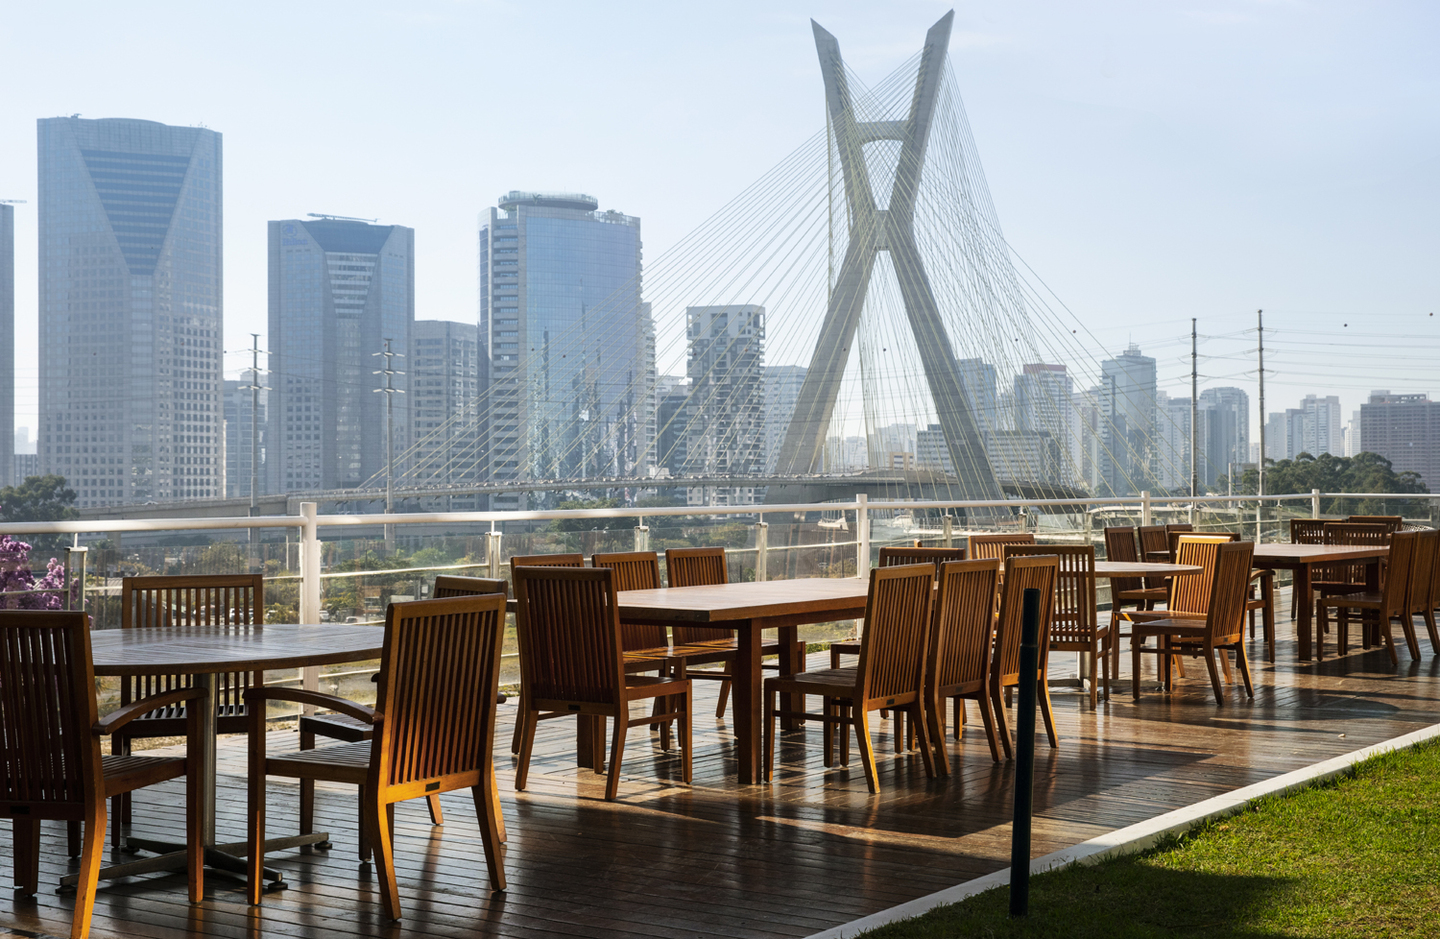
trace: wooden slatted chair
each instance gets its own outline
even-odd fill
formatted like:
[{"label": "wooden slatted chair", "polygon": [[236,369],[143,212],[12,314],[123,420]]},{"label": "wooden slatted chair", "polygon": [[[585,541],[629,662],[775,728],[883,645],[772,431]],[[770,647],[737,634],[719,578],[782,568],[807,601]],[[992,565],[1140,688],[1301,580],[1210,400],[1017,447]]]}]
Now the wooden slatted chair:
[{"label": "wooden slatted chair", "polygon": [[[605,799],[616,799],[627,731],[630,726],[678,722],[683,781],[688,785],[691,778],[691,682],[674,676],[626,674],[613,570],[520,567],[516,568],[517,619],[522,671],[530,694],[522,703],[522,743],[515,785],[518,792],[526,788],[536,726],[540,720],[576,715],[578,719],[609,718],[615,722]],[[630,715],[631,701],[661,698],[669,704],[661,713],[638,719]]]},{"label": "wooden slatted chair", "polygon": [[1435,605],[1433,595],[1436,569],[1440,566],[1440,529],[1423,529],[1418,532],[1409,587],[1407,604],[1411,617],[1420,616],[1425,624],[1433,653],[1440,654],[1440,638],[1434,614]]},{"label": "wooden slatted chair", "polygon": [[1140,526],[1137,530],[1141,559],[1146,562],[1165,563],[1171,560],[1169,553],[1169,537],[1165,525]]},{"label": "wooden slatted chair", "polygon": [[[765,777],[768,782],[773,774],[777,717],[789,717],[820,721],[824,729],[825,766],[834,765],[834,730],[838,728],[847,745],[851,726],[855,730],[869,791],[878,792],[878,774],[867,718],[869,712],[883,708],[907,712],[919,738],[927,777],[935,774],[934,757],[927,731],[924,682],[935,568],[933,562],[871,569],[859,663],[853,668],[826,669],[766,679],[764,684],[766,761]],[[818,696],[824,700],[823,713],[816,714],[779,708],[777,699],[783,694]]]},{"label": "wooden slatted chair", "polygon": [[[1175,618],[1190,620],[1206,617],[1209,606],[1216,552],[1219,545],[1236,541],[1239,537],[1231,533],[1201,535],[1183,534],[1176,537],[1175,563],[1203,568],[1199,574],[1170,578],[1167,602],[1165,610],[1135,611],[1122,616],[1122,621],[1159,620]],[[1180,676],[1185,677],[1183,660],[1171,659]],[[1117,653],[1114,671],[1119,671]],[[1228,676],[1229,667],[1227,659],[1225,665]],[[1160,680],[1169,681],[1168,674]]]},{"label": "wooden slatted chair", "polygon": [[[314,749],[317,736],[352,743],[371,740],[373,736],[373,726],[350,715],[330,712],[301,715],[299,722],[300,750]],[[440,599],[491,594],[508,595],[508,584],[504,580],[451,575],[437,575],[431,598]],[[300,834],[308,834],[314,831],[314,779],[302,778],[300,782]],[[438,795],[427,795],[427,807],[433,825],[444,825],[443,809]],[[372,848],[362,830],[359,846],[360,860],[369,860]],[[507,837],[497,801],[496,812],[501,842]],[[497,693],[497,704],[505,703],[506,695]],[[379,681],[377,672],[371,681]],[[497,799],[499,791],[492,788]]]},{"label": "wooden slatted chair", "polygon": [[[1129,624],[1118,616],[1128,604],[1134,604],[1137,610],[1153,610],[1156,603],[1164,602],[1168,595],[1168,588],[1163,581],[1153,585],[1149,579],[1135,578],[1110,578],[1111,609],[1110,626],[1112,634],[1112,672],[1118,676],[1119,664],[1119,650],[1122,639],[1129,634],[1121,632],[1122,625]],[[1134,527],[1108,527],[1104,529],[1104,540],[1107,560],[1119,562],[1138,562],[1140,558]]]},{"label": "wooden slatted chair", "polygon": [[[938,578],[939,567],[946,562],[966,559],[966,548],[928,548],[917,546],[885,546],[879,550],[878,567],[930,562],[936,566]],[[830,663],[832,668],[840,668],[842,655],[859,655],[860,641],[859,636],[831,643],[830,648]]]},{"label": "wooden slatted chair", "polygon": [[[353,784],[361,787],[361,823],[374,849],[384,916],[397,921],[401,915],[393,845],[393,807],[396,802],[467,788],[472,791],[492,890],[505,890],[493,762],[493,748],[501,651],[505,620],[505,597],[490,595],[393,603],[388,606],[376,704],[373,709],[336,696],[297,689],[258,686],[246,692],[249,717],[247,810],[248,826],[248,892],[251,905],[262,902],[267,777],[278,776]],[[372,740],[276,754],[266,753],[265,703],[278,700],[326,707],[370,723],[374,729]]]},{"label": "wooden slatted chair", "polygon": [[[1254,639],[1256,622],[1258,613],[1262,623],[1263,639],[1265,643],[1267,661],[1274,662],[1275,630],[1274,591],[1274,570],[1253,570],[1250,577],[1251,584],[1247,592],[1246,610],[1249,618],[1250,636]],[[1169,540],[1171,557],[1177,557],[1179,537],[1196,535],[1188,526],[1167,526]],[[1230,541],[1238,541],[1242,539],[1238,533],[1211,531],[1203,533],[1200,537],[1216,537]],[[1222,659],[1227,675],[1229,676],[1228,659]]]},{"label": "wooden slatted chair", "polygon": [[[1183,558],[1188,547],[1213,549],[1214,559],[1205,593],[1207,597],[1207,611],[1203,617],[1177,616],[1139,620],[1133,618],[1144,614],[1125,614],[1132,619],[1132,694],[1137,700],[1140,695],[1140,661],[1143,652],[1160,656],[1160,671],[1167,691],[1172,689],[1170,661],[1174,655],[1200,656],[1205,659],[1216,701],[1224,704],[1224,691],[1215,656],[1216,651],[1233,651],[1248,696],[1253,697],[1253,686],[1244,648],[1245,604],[1254,549],[1252,542],[1204,543],[1182,539],[1180,549]],[[1151,636],[1157,637],[1159,644],[1153,650],[1145,644]]]},{"label": "wooden slatted chair", "polygon": [[[1327,520],[1323,519],[1298,518],[1290,520],[1290,544],[1319,545],[1324,543],[1324,526]],[[1290,611],[1290,619],[1295,621],[1297,614],[1297,603],[1295,594],[1292,588]]]},{"label": "wooden slatted chair", "polygon": [[[1322,596],[1367,592],[1367,565],[1360,563],[1317,566],[1312,572],[1311,589]],[[1333,545],[1387,545],[1395,528],[1386,522],[1367,522],[1331,521],[1325,523],[1322,533],[1322,543]],[[1362,645],[1368,649],[1373,641],[1378,641],[1377,625],[1372,624],[1362,631]],[[1380,581],[1383,587],[1385,573],[1388,569],[1388,561],[1382,560],[1380,564]]]},{"label": "wooden slatted chair", "polygon": [[1016,532],[1007,533],[968,535],[967,540],[967,556],[971,559],[1002,559],[1004,545],[1023,545],[1036,543],[1033,533]]},{"label": "wooden slatted chair", "polygon": [[1323,654],[1323,636],[1328,626],[1329,610],[1336,609],[1339,615],[1338,649],[1342,655],[1348,652],[1348,617],[1352,610],[1376,617],[1380,637],[1385,644],[1393,666],[1399,664],[1390,621],[1400,619],[1409,651],[1413,659],[1420,659],[1419,647],[1409,609],[1411,575],[1419,532],[1401,532],[1391,535],[1388,570],[1379,593],[1357,592],[1322,595],[1317,602],[1318,623],[1316,651],[1317,660]]},{"label": "wooden slatted chair", "polygon": [[98,714],[88,615],[80,612],[0,611],[0,780],[0,817],[12,819],[14,876],[17,892],[29,896],[39,891],[40,821],[54,819],[83,824],[83,842],[70,937],[80,939],[88,935],[104,848],[108,798],[180,776],[186,777],[186,844],[190,902],[203,900],[203,839],[201,771],[188,754],[198,754],[201,746],[200,712],[193,706],[183,712],[187,757],[103,756],[99,740],[158,708],[179,708],[202,697],[200,688],[175,688],[131,701],[102,720]]},{"label": "wooden slatted chair", "polygon": [[[264,624],[264,588],[262,574],[237,575],[159,576],[126,577],[121,582],[121,628],[140,628]],[[215,675],[216,734],[244,734],[247,727],[243,696],[246,690],[263,682],[262,672],[232,672]],[[149,712],[130,722],[111,736],[112,755],[130,755],[132,739],[183,736],[188,721],[183,703]],[[191,685],[191,675],[129,677],[120,679],[121,708],[140,698]],[[112,805],[112,841],[117,847],[122,843],[123,827],[131,824],[131,805],[128,793],[117,796]]]},{"label": "wooden slatted chair", "polygon": [[934,748],[937,773],[949,774],[949,757],[945,741],[945,700],[954,700],[955,736],[960,739],[964,699],[977,702],[993,761],[1000,762],[1000,748],[988,685],[996,593],[1001,562],[993,558],[968,561],[950,561],[941,563],[926,668],[926,696],[931,744]]},{"label": "wooden slatted chair", "polygon": [[1352,515],[1347,517],[1345,521],[1352,523],[1367,524],[1380,524],[1385,525],[1391,534],[1404,529],[1404,521],[1403,516],[1395,515]]},{"label": "wooden slatted chair", "polygon": [[1021,545],[1005,547],[1005,558],[1053,555],[1058,559],[1054,599],[1049,636],[1049,650],[1054,651],[1079,652],[1088,655],[1091,710],[1097,709],[1099,688],[1097,670],[1103,672],[1103,686],[1109,691],[1113,650],[1113,633],[1108,624],[1099,624],[1096,597],[1095,554],[1094,545]]},{"label": "wooden slatted chair", "polygon": [[[510,560],[512,584],[517,570],[520,566],[532,567],[555,567],[580,568],[584,567],[584,556],[579,553],[563,553],[546,555],[512,556]],[[523,731],[523,721],[517,716],[511,740],[511,754],[519,754]],[[526,708],[525,697],[524,674],[522,669],[522,679],[519,708],[522,715]],[[595,768],[598,772],[603,761],[603,753],[596,753]],[[600,750],[603,746],[603,741],[595,749]]]},{"label": "wooden slatted chair", "polygon": [[1052,554],[1032,557],[1013,557],[1004,562],[999,615],[997,620],[992,662],[989,677],[991,703],[1001,732],[1001,739],[1007,760],[1013,758],[1014,752],[1004,700],[1020,682],[1020,651],[1024,589],[1038,589],[1041,595],[1040,648],[1037,689],[1037,699],[1050,746],[1057,749],[1058,745],[1047,681],[1049,636],[1059,562],[1057,557]]}]

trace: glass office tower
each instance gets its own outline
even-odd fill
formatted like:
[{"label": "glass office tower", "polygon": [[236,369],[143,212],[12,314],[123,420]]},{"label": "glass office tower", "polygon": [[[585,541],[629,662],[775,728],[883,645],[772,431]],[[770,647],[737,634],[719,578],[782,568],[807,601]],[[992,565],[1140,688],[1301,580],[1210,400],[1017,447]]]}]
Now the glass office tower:
[{"label": "glass office tower", "polygon": [[114,503],[213,498],[223,495],[222,389],[222,135],[211,130],[130,119],[85,120],[75,117],[38,120],[39,232],[39,454],[42,471],[64,475],[82,507]]},{"label": "glass office tower", "polygon": [[14,427],[14,245],[13,206],[0,204],[0,485],[10,485],[14,475],[13,455],[15,442]]},{"label": "glass office tower", "polygon": [[[414,319],[413,229],[331,217],[269,222],[269,385],[266,471],[271,494],[385,485],[387,413],[385,387],[383,352],[387,338],[394,353],[390,368],[405,373]],[[393,375],[396,471],[398,477],[410,439],[409,375]]]},{"label": "glass office tower", "polygon": [[[612,211],[598,211],[598,200],[588,195],[512,191],[502,198],[479,231],[480,275],[479,339],[490,352],[488,478],[499,480],[550,479],[643,475],[654,459],[652,443],[655,431],[654,332],[648,305],[642,302],[640,219]],[[524,496],[505,494],[493,499],[495,509],[523,508]]]}]

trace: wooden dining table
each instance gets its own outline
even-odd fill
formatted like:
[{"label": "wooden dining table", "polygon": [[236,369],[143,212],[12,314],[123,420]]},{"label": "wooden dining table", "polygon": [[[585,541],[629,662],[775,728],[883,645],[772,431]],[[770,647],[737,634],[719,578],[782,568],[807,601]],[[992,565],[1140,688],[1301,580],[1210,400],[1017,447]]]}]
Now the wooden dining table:
[{"label": "wooden dining table", "polygon": [[811,578],[625,591],[617,592],[618,617],[625,622],[674,626],[702,626],[734,630],[739,647],[731,678],[740,783],[748,784],[761,782],[763,709],[761,660],[762,632],[768,629],[779,629],[782,674],[792,674],[804,669],[803,654],[795,651],[798,625],[863,618],[868,588],[867,578]]},{"label": "wooden dining table", "polygon": [[1366,592],[1378,592],[1380,580],[1380,562],[1390,553],[1387,545],[1311,545],[1275,543],[1256,545],[1252,565],[1257,569],[1293,571],[1292,600],[1296,614],[1299,658],[1303,661],[1311,659],[1314,627],[1314,608],[1311,584],[1314,566],[1352,562],[1366,564]]},{"label": "wooden dining table", "polygon": [[[380,658],[385,630],[370,624],[267,624],[195,626],[98,630],[91,632],[92,657],[96,676],[190,676],[206,696],[194,706],[201,707],[200,753],[190,755],[198,764],[202,780],[202,831],[207,866],[243,876],[246,869],[245,842],[219,844],[216,835],[216,718],[214,693],[217,674],[346,663]],[[159,855],[101,869],[102,880],[154,871],[186,869],[184,845],[130,838],[127,844]],[[267,841],[267,850],[328,841],[326,832]],[[266,878],[273,886],[284,882],[279,872],[267,869]],[[76,875],[70,875],[61,884],[74,883]]]}]

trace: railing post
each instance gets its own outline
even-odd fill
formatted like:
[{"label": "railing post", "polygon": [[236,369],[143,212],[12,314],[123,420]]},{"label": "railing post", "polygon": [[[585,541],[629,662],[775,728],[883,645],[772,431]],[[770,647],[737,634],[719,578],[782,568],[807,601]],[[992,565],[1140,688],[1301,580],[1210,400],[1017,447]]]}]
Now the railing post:
[{"label": "railing post", "polygon": [[[66,611],[76,610],[84,612],[85,607],[85,584],[87,548],[81,547],[67,547],[62,584],[63,590],[62,609]],[[78,576],[78,591],[71,588]],[[72,602],[72,594],[77,594],[76,599]]]},{"label": "railing post", "polygon": [[1320,519],[1320,489],[1312,489],[1311,494],[1311,519]]},{"label": "railing post", "polygon": [[1022,629],[1020,648],[1020,677],[1018,695],[1014,789],[1014,822],[1012,830],[1010,917],[1028,916],[1028,907],[1032,834],[1034,758],[1038,674],[1040,659],[1038,646],[1041,596],[1039,589],[1027,588],[1023,594]]},{"label": "railing post", "polygon": [[1150,491],[1146,490],[1141,492],[1141,509],[1142,515],[1141,524],[1144,526],[1149,526],[1153,524],[1151,496]]},{"label": "railing post", "polygon": [[942,518],[942,539],[943,547],[948,548],[953,547],[953,516],[947,512]]},{"label": "railing post", "polygon": [[756,582],[762,582],[768,580],[768,523],[763,521],[763,515],[759,515],[755,527],[756,561],[755,576]]},{"label": "railing post", "polygon": [[857,576],[865,577],[870,569],[870,530],[867,505],[868,501],[868,494],[861,493],[856,496],[857,526]]},{"label": "railing post", "polygon": [[637,519],[638,523],[634,530],[634,551],[641,552],[649,550],[649,527],[644,524],[642,516]]},{"label": "railing post", "polygon": [[[318,623],[320,619],[321,595],[320,566],[321,553],[318,532],[318,504],[313,502],[301,502],[300,507],[301,525],[300,559],[301,591],[299,601],[299,622],[304,623]],[[302,686],[305,690],[318,691],[319,666],[307,666],[302,669]],[[306,713],[310,713],[314,707],[307,706]]]},{"label": "railing post", "polygon": [[489,569],[489,575],[491,579],[501,579],[502,575],[501,560],[502,532],[494,529],[492,523],[492,530],[487,533],[487,552],[486,556]]}]

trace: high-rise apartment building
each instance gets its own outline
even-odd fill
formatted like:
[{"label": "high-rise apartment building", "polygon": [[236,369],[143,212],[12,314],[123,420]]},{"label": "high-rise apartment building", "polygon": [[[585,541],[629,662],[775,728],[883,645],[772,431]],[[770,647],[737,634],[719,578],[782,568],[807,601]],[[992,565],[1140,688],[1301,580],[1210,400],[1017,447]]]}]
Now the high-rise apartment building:
[{"label": "high-rise apartment building", "polygon": [[[226,478],[225,497],[233,499],[250,497],[253,477],[256,496],[268,493],[265,469],[268,391],[261,375],[248,368],[241,373],[241,379],[224,381],[225,453]],[[255,471],[252,477],[252,451],[255,455]]]},{"label": "high-rise apartment building", "polygon": [[1191,479],[1191,448],[1192,400],[1188,397],[1172,397],[1163,391],[1157,391],[1157,425],[1154,435],[1155,463],[1155,477],[1162,489],[1188,492]]},{"label": "high-rise apartment building", "polygon": [[[400,475],[411,436],[409,369],[406,364],[414,318],[414,229],[333,217],[269,221],[269,432],[267,440],[267,471],[270,492],[277,493],[382,485],[387,461],[387,419],[393,406],[396,475]],[[394,358],[383,358],[388,339]],[[388,377],[397,393],[385,394]]]},{"label": "high-rise apartment building", "polygon": [[[598,201],[589,195],[511,191],[492,209],[479,230],[480,286],[479,334],[490,353],[488,478],[499,480],[578,478],[586,476],[645,476],[654,462],[655,410],[655,337],[648,304],[642,301],[640,219],[613,211],[598,211]],[[496,509],[524,508],[523,494],[502,494],[492,501]]]},{"label": "high-rise apartment building", "polygon": [[1273,459],[1293,459],[1303,452],[1315,457],[1327,453],[1342,457],[1345,452],[1341,406],[1338,396],[1321,397],[1313,394],[1305,397],[1298,408],[1291,408],[1282,413],[1272,413],[1266,428],[1266,443],[1267,457]]},{"label": "high-rise apartment building", "polygon": [[769,474],[774,472],[784,438],[795,409],[807,370],[805,366],[762,366],[762,392],[765,405],[763,414],[764,436],[764,471]]},{"label": "high-rise apartment building", "polygon": [[1155,448],[1153,439],[1157,423],[1156,360],[1143,355],[1133,342],[1122,355],[1102,362],[1100,398],[1101,414],[1101,475],[1105,488],[1117,496],[1137,492],[1150,485],[1155,476]]},{"label": "high-rise apartment building", "polygon": [[[1014,379],[1015,431],[1023,433],[1048,436],[1053,446],[1032,441],[1020,446],[1011,438],[1004,453],[994,449],[990,453],[991,462],[1001,477],[1048,482],[1072,483],[1079,475],[1070,468],[1078,468],[1080,461],[1077,412],[1073,400],[1073,384],[1065,366],[1056,364],[1028,363]],[[1033,465],[1026,463],[1008,465],[1004,459],[1019,459],[1031,454],[1036,455],[1040,462]]]},{"label": "high-rise apartment building", "polygon": [[997,371],[995,366],[980,359],[957,360],[957,371],[964,388],[982,440],[989,434],[997,430],[1010,428],[1009,416],[1001,414],[997,391]]},{"label": "high-rise apartment building", "polygon": [[14,445],[14,218],[12,205],[0,204],[0,481],[9,481],[14,475],[13,459]]},{"label": "high-rise apartment building", "polygon": [[1431,402],[1426,394],[1392,394],[1387,391],[1372,391],[1367,402],[1361,406],[1361,451],[1378,454],[1390,461],[1395,472],[1416,472],[1432,493],[1440,486],[1440,402]]},{"label": "high-rise apartment building", "polygon": [[1198,404],[1200,419],[1199,435],[1202,460],[1199,469],[1200,481],[1204,487],[1214,486],[1220,476],[1229,476],[1231,464],[1239,465],[1249,462],[1250,450],[1249,417],[1249,397],[1243,389],[1232,387],[1207,388],[1200,393]]},{"label": "high-rise apartment building", "polygon": [[[762,367],[765,331],[765,309],[758,305],[695,306],[687,309],[688,371],[690,394],[686,410],[687,459],[682,471],[688,475],[757,476],[765,470]],[[686,499],[690,505],[751,505],[757,500],[755,486],[691,486]]]},{"label": "high-rise apartment building", "polygon": [[86,120],[75,117],[38,120],[39,230],[39,454],[42,471],[65,476],[81,507],[105,504],[219,497],[224,493],[222,371],[222,136],[212,130],[127,119]]},{"label": "high-rise apartment building", "polygon": [[[484,410],[477,405],[487,363],[483,362],[477,340],[477,325],[456,322],[417,320],[414,324],[408,370],[410,381],[414,442],[407,478],[413,485],[461,486],[478,482],[484,442]],[[479,504],[476,495],[447,496],[434,509],[471,510]]]}]

